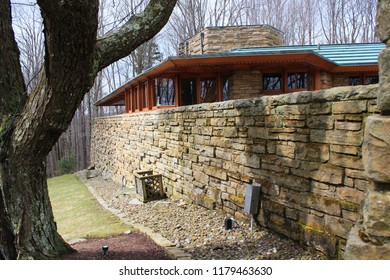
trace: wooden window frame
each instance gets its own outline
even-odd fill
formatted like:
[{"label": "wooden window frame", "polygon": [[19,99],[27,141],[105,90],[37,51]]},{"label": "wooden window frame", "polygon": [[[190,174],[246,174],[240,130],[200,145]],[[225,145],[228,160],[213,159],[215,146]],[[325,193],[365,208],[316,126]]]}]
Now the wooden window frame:
[{"label": "wooden window frame", "polygon": [[348,77],[348,85],[350,86],[354,86],[350,84],[349,81],[352,77],[359,77],[360,79],[360,83],[356,85],[355,86],[360,85],[369,85],[367,84],[366,83],[366,77],[373,76],[377,76],[379,79],[379,73],[377,72],[360,72],[356,73],[347,73]]}]

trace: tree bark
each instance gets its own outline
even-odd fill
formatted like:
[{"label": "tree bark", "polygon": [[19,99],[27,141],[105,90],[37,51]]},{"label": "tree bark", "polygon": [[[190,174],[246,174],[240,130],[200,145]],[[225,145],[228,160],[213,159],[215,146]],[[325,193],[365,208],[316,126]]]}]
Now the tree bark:
[{"label": "tree bark", "polygon": [[[177,0],[163,1],[151,0],[143,15],[137,15],[122,27],[99,40],[96,39],[98,23],[98,0],[69,0],[65,1],[37,0],[44,20],[45,50],[44,70],[37,86],[27,97],[21,72],[18,49],[13,34],[11,20],[11,6],[9,0],[2,0],[0,4],[0,34],[2,42],[0,46],[0,170],[0,247],[8,259],[44,259],[53,258],[73,249],[59,236],[54,220],[47,188],[46,173],[44,160],[60,136],[68,127],[85,94],[92,86],[98,71],[126,55],[150,37],[156,34],[165,24]],[[146,34],[141,35],[144,29]]]}]

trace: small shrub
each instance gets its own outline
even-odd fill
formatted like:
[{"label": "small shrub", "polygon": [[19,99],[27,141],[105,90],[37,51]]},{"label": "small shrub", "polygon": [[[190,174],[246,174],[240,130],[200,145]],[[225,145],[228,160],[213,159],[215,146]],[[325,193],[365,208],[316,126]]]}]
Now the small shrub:
[{"label": "small shrub", "polygon": [[63,157],[62,159],[58,161],[58,169],[59,175],[61,175],[73,173],[76,171],[77,164],[75,156],[72,153],[71,155]]}]

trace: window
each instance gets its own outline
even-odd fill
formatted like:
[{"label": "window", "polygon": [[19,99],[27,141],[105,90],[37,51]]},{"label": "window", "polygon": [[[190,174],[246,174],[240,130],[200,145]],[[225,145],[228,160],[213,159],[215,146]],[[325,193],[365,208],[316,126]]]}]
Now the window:
[{"label": "window", "polygon": [[217,101],[217,84],[215,79],[202,79],[200,82],[200,99],[202,103],[207,102],[213,102]]},{"label": "window", "polygon": [[280,74],[264,74],[263,77],[263,90],[281,90],[282,88],[282,75]]},{"label": "window", "polygon": [[222,96],[223,101],[225,101],[229,100],[229,79],[228,77],[224,77],[223,79]]},{"label": "window", "polygon": [[139,110],[140,108],[140,101],[139,92],[139,88],[137,85],[136,88],[135,86],[133,90],[134,100],[134,105],[135,105],[134,107],[135,111]]},{"label": "window", "polygon": [[148,101],[149,101],[147,97],[147,83],[143,83],[141,86],[142,104],[142,108],[146,109],[147,107],[148,109]]},{"label": "window", "polygon": [[192,105],[197,104],[197,92],[196,79],[182,79],[181,82],[181,105],[185,106],[188,105]]},{"label": "window", "polygon": [[349,77],[349,85],[353,86],[358,85],[362,84],[361,83],[361,76],[351,76],[353,77]]},{"label": "window", "polygon": [[175,84],[173,79],[165,78],[159,78],[154,80],[154,98],[153,105],[156,106],[174,106],[175,104]]},{"label": "window", "polygon": [[380,83],[379,82],[379,76],[366,76],[365,79],[365,85],[374,84]]},{"label": "window", "polygon": [[306,72],[301,72],[297,73],[288,73],[287,82],[288,89],[302,89],[307,88],[308,83],[307,80],[308,76]]}]

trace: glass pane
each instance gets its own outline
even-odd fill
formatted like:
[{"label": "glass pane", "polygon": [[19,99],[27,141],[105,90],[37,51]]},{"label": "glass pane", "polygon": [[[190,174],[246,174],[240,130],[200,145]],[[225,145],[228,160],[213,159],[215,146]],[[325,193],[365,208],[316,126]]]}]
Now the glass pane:
[{"label": "glass pane", "polygon": [[263,90],[281,90],[282,88],[281,78],[282,78],[280,74],[267,74],[263,75]]},{"label": "glass pane", "polygon": [[182,106],[197,104],[197,94],[196,79],[182,79],[181,82],[181,100]]},{"label": "glass pane", "polygon": [[137,87],[134,88],[135,102],[135,109],[138,110],[139,108],[140,101],[139,96],[139,88]]},{"label": "glass pane", "polygon": [[379,76],[366,76],[365,79],[365,85],[374,84],[380,83],[379,82]]},{"label": "glass pane", "polygon": [[223,78],[223,92],[222,97],[224,102],[225,101],[229,100],[229,79],[227,78]]},{"label": "glass pane", "polygon": [[142,85],[142,93],[141,91],[142,97],[142,102],[143,108],[147,108],[148,107],[147,102],[147,88],[145,83],[143,84]]},{"label": "glass pane", "polygon": [[154,106],[174,106],[175,104],[175,87],[174,82],[172,79],[162,78],[158,78],[160,79],[155,79],[154,86]]},{"label": "glass pane", "polygon": [[307,88],[307,73],[303,72],[299,72],[301,73],[289,73],[288,76],[288,89],[300,89]]},{"label": "glass pane", "polygon": [[202,103],[207,102],[215,102],[217,99],[217,87],[216,80],[214,79],[206,79],[200,81],[201,93],[201,97],[200,95],[201,101]]},{"label": "glass pane", "polygon": [[358,85],[362,84],[361,83],[361,77],[359,76],[352,76],[354,77],[349,77],[349,85],[353,86]]}]

